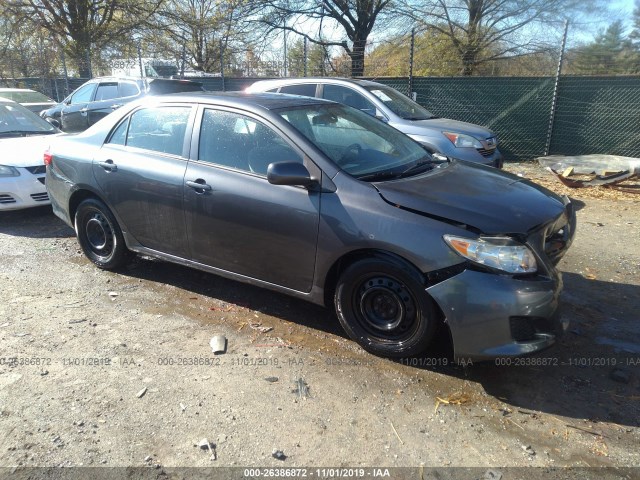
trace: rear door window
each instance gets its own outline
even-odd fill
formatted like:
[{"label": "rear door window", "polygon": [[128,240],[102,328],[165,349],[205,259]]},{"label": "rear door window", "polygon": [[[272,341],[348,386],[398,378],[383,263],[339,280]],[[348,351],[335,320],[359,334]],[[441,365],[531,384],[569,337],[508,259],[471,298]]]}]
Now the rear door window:
[{"label": "rear door window", "polygon": [[[139,109],[131,115],[128,131],[126,137],[126,146],[139,148],[174,155],[182,155],[186,129],[192,107],[172,106]],[[119,143],[122,134],[120,128],[126,129],[123,123],[114,133],[112,139],[113,143]]]},{"label": "rear door window", "polygon": [[99,83],[94,100],[95,101],[110,100],[118,97],[118,86],[117,82],[111,82],[107,83]]}]

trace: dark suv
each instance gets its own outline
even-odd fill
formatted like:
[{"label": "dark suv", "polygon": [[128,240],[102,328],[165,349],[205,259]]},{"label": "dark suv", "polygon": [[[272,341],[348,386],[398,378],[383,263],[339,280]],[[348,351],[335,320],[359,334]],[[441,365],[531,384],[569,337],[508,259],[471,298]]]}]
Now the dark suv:
[{"label": "dark suv", "polygon": [[86,129],[122,105],[146,95],[153,95],[199,91],[204,90],[201,83],[186,80],[137,78],[127,77],[99,77],[88,81],[74,91],[60,103],[40,113],[40,116],[50,121],[55,120],[63,131],[68,132],[78,132]]}]

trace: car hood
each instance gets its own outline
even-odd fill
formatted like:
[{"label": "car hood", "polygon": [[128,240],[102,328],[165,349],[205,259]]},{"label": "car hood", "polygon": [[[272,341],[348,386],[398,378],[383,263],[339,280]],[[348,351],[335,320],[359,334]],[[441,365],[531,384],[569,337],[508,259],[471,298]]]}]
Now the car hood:
[{"label": "car hood", "polygon": [[443,118],[432,118],[434,119],[418,120],[414,121],[408,120],[402,120],[401,124],[406,127],[402,129],[403,133],[410,134],[420,135],[422,130],[426,128],[431,130],[448,131],[470,135],[479,139],[485,139],[496,135],[490,130],[481,126],[465,122]]},{"label": "car hood", "polygon": [[537,227],[558,217],[564,211],[564,203],[560,197],[540,186],[522,178],[492,168],[465,162],[453,161],[427,173],[404,179],[373,184],[388,203],[422,214],[447,221],[466,225],[488,235],[510,234],[517,235],[524,235]]},{"label": "car hood", "polygon": [[0,164],[18,167],[27,167],[43,165],[43,154],[48,148],[53,138],[61,134],[52,134],[50,135],[35,135],[26,137],[8,138],[0,138]]}]

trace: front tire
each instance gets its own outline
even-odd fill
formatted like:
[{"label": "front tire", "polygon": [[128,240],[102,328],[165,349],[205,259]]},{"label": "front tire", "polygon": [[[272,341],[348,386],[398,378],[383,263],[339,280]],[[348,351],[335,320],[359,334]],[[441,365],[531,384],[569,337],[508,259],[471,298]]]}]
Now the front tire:
[{"label": "front tire", "polygon": [[334,300],[336,313],[341,324],[349,336],[366,350],[374,354],[389,357],[399,357],[415,355],[426,350],[436,331],[438,315],[434,302],[425,291],[418,272],[404,262],[381,258],[367,258],[352,264],[341,275],[337,285]]},{"label": "front tire", "polygon": [[104,203],[94,198],[85,200],[78,206],[75,216],[75,228],[78,241],[85,255],[97,266],[102,269],[115,269],[125,264],[130,257],[130,252],[127,248],[120,228],[114,216]]}]

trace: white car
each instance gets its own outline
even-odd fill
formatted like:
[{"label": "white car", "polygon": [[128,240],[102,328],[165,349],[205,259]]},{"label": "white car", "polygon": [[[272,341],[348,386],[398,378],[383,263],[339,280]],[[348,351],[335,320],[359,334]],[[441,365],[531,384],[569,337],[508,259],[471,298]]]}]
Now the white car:
[{"label": "white car", "polygon": [[14,88],[0,88],[0,98],[11,100],[21,104],[34,113],[38,114],[43,110],[50,108],[57,104],[54,100],[39,92],[30,89]]},{"label": "white car", "polygon": [[45,184],[46,169],[43,160],[44,153],[48,148],[51,136],[59,133],[58,129],[21,105],[9,100],[1,99],[0,104],[0,211],[20,209],[50,204]]}]

